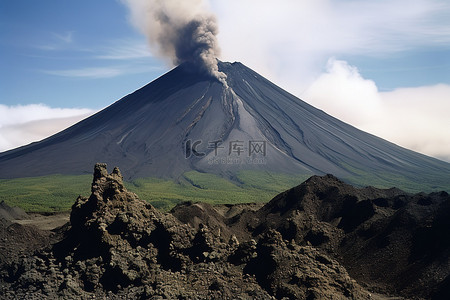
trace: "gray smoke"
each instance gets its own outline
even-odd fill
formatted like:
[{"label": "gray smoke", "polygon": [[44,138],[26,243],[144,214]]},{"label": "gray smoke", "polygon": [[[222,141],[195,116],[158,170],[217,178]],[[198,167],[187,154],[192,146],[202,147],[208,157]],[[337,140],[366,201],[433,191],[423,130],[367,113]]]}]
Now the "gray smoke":
[{"label": "gray smoke", "polygon": [[216,19],[206,8],[206,3],[202,0],[123,0],[130,10],[132,23],[146,35],[153,50],[160,56],[169,59],[175,66],[184,63],[189,63],[196,67],[200,71],[208,73],[226,85],[226,75],[218,70],[217,59],[220,53],[217,38],[218,29]]}]

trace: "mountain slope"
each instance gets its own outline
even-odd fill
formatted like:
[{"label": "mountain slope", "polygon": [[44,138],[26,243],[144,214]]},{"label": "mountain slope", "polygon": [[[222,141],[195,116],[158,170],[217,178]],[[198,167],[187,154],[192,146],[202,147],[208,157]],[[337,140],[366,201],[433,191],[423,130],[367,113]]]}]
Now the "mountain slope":
[{"label": "mountain slope", "polygon": [[218,174],[232,179],[239,170],[260,170],[274,172],[298,174],[318,174],[331,173],[341,178],[353,179],[368,176],[388,184],[391,180],[405,182],[420,182],[432,189],[446,189],[446,185],[450,180],[450,164],[413,152],[361,131],[317,109],[288,93],[240,63],[220,63],[218,68],[227,75],[228,88],[215,79],[191,71],[188,65],[181,65],[147,85],[96,114],[61,132],[42,141],[0,154],[0,178],[8,178],[54,174],[87,174],[94,163],[100,161],[121,166],[125,178],[152,177],[176,178],[184,172],[191,170]]}]

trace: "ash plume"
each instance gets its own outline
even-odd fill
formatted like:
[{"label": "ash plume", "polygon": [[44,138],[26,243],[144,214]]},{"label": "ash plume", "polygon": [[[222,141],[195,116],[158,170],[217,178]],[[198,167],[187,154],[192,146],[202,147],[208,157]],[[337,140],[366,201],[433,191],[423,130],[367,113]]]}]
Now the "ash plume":
[{"label": "ash plume", "polygon": [[123,0],[130,10],[132,23],[147,36],[151,47],[157,55],[170,60],[175,66],[184,63],[189,63],[195,67],[200,71],[205,72],[216,78],[226,86],[226,75],[218,70],[217,59],[220,53],[217,38],[218,29],[216,18],[207,9],[205,1],[201,0]]}]

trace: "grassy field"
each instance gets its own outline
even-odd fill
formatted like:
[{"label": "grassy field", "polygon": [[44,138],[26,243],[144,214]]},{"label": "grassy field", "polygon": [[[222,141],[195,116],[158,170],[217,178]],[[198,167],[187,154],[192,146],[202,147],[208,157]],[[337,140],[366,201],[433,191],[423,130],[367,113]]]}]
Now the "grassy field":
[{"label": "grassy field", "polygon": [[[192,171],[185,174],[176,181],[153,178],[142,178],[129,182],[125,182],[126,187],[137,194],[140,198],[149,202],[160,209],[168,210],[177,204],[184,201],[199,201],[211,203],[267,202],[279,193],[306,180],[309,176],[293,176],[263,172],[244,171],[237,175],[236,183],[214,175]],[[48,176],[0,180],[0,201],[4,201],[11,206],[18,206],[29,212],[69,211],[78,195],[89,196],[92,176],[88,175],[75,176],[71,175],[53,175]]]},{"label": "grassy field", "polygon": [[[184,174],[176,180],[167,180],[155,178],[140,178],[124,184],[131,191],[136,193],[140,198],[149,202],[161,209],[167,211],[177,204],[186,201],[198,201],[216,204],[254,202],[267,202],[279,193],[297,185],[307,179],[311,175],[300,175],[296,176],[258,171],[242,171],[231,181],[215,175],[192,171]],[[0,179],[0,201],[4,201],[11,206],[18,206],[29,212],[43,212],[68,211],[79,195],[89,196],[92,177],[91,175],[54,175],[48,176],[13,179]],[[407,179],[387,174],[363,174],[355,173],[354,177],[344,180],[358,186],[365,186],[369,185],[382,188],[397,187],[409,192],[418,192],[423,191],[428,192],[445,190],[450,192],[450,186],[438,186],[434,187],[428,182],[424,182],[418,179],[413,182]]]},{"label": "grassy field", "polygon": [[157,207],[162,209],[167,210],[179,203],[185,201],[198,201],[217,204],[252,202],[266,202],[272,199],[277,194],[306,180],[310,176],[293,176],[263,172],[255,172],[249,171],[241,172],[237,177],[236,183],[215,175],[192,171],[184,174],[177,182],[152,178],[138,179],[126,184],[127,188],[139,195],[141,199],[145,199]]},{"label": "grassy field", "polygon": [[20,207],[27,211],[32,212],[64,211],[69,210],[79,195],[89,195],[92,176],[88,175],[71,176],[65,175],[53,175],[49,176],[35,177],[12,179],[0,179],[0,201],[5,201],[8,205]]}]

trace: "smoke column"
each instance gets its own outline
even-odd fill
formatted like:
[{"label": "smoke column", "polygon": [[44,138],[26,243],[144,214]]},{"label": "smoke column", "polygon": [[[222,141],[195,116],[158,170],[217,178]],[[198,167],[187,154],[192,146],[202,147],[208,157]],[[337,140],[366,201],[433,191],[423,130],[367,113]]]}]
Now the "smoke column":
[{"label": "smoke column", "polygon": [[121,0],[129,7],[131,14],[131,22],[147,36],[151,47],[159,56],[170,59],[172,63],[176,65],[187,62],[192,64],[200,70],[209,74],[216,78],[226,86],[226,75],[218,70],[217,61],[220,52],[216,35],[218,33],[218,29],[215,17],[208,11],[204,0]]}]

